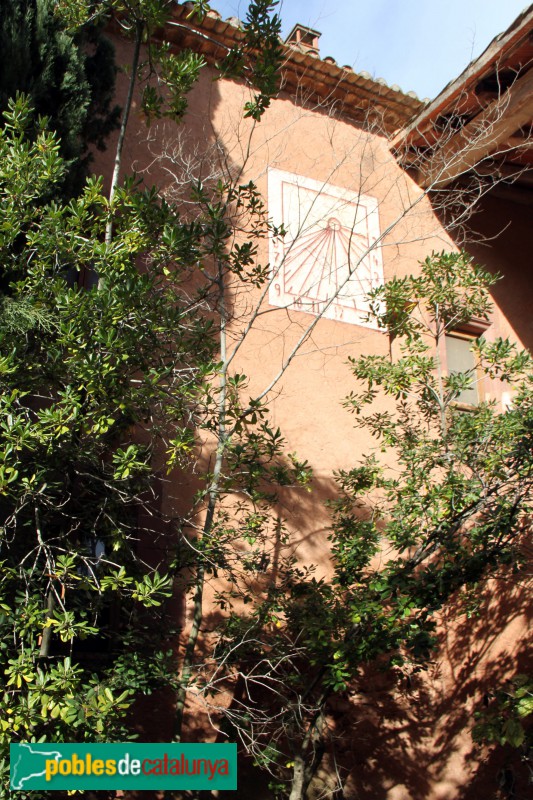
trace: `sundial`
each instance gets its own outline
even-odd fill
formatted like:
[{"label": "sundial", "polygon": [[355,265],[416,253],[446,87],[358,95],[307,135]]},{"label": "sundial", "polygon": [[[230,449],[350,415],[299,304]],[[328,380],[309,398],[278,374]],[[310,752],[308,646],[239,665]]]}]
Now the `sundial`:
[{"label": "sundial", "polygon": [[284,171],[270,169],[268,175],[268,191],[269,213],[275,225],[283,225],[286,232],[285,236],[271,238],[270,257],[272,280],[269,295],[269,304],[327,317],[348,323],[375,326],[366,319],[369,310],[367,296],[369,291],[383,283],[378,206],[375,198]]}]

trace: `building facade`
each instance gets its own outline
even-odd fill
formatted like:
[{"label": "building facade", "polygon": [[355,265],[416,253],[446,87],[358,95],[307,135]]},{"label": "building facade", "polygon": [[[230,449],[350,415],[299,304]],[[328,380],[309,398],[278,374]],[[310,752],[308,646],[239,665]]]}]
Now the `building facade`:
[{"label": "building facade", "polygon": [[[368,293],[391,278],[416,274],[429,254],[467,246],[481,264],[504,275],[493,291],[493,308],[489,319],[456,331],[440,352],[445,371],[473,370],[471,343],[481,333],[489,341],[508,336],[523,346],[531,346],[531,284],[528,248],[531,201],[532,45],[533,11],[527,12],[430,105],[319,55],[318,32],[297,25],[285,43],[281,90],[259,124],[242,116],[250,91],[243,81],[218,78],[214,65],[240,37],[239,20],[224,21],[213,11],[199,24],[189,18],[187,4],[177,7],[164,35],[177,48],[189,47],[205,56],[208,65],[190,95],[187,114],[181,127],[160,122],[147,129],[140,115],[140,97],[136,96],[124,160],[126,172],[133,168],[147,184],[154,183],[183,205],[183,215],[196,213],[185,196],[192,180],[213,187],[220,180],[244,186],[253,181],[266,205],[266,213],[278,230],[259,240],[257,262],[270,267],[269,280],[259,286],[228,280],[224,293],[228,316],[227,358],[232,374],[247,376],[246,395],[269,398],[270,423],[282,431],[288,450],[306,459],[314,473],[313,501],[303,492],[283,494],[278,512],[287,527],[297,558],[327,576],[330,570],[327,535],[331,520],[324,502],[335,496],[334,472],[349,469],[376,445],[370,435],[354,430],[353,419],[341,402],[355,387],[347,359],[369,354],[397,356],[391,336],[370,319]],[[441,648],[425,674],[401,677],[394,683],[381,673],[362,674],[356,690],[336,699],[330,710],[338,738],[337,755],[346,798],[401,800],[475,798],[482,791],[494,791],[506,754],[487,754],[470,739],[472,715],[482,702],[483,687],[526,667],[527,603],[519,586],[503,582],[495,593],[484,594],[479,618],[469,618],[458,605],[441,616]],[[503,411],[512,400],[512,389],[496,379],[474,380],[461,400],[466,406],[493,399]],[[161,504],[169,518],[181,515],[183,498],[194,490],[195,476],[175,476],[175,486],[163,491]],[[311,785],[309,797],[336,797],[331,762],[326,761]],[[117,59],[120,65],[131,60],[130,44],[117,37]],[[112,147],[98,159],[96,170],[110,176]],[[213,456],[208,438],[201,443],[198,461],[208,464]],[[204,602],[215,604],[217,587],[207,587]],[[184,604],[184,625],[192,625],[192,612]],[[376,411],[387,410],[387,402],[377,400]],[[252,791],[245,778],[240,797]],[[122,75],[118,94],[125,91],[126,78]]]}]

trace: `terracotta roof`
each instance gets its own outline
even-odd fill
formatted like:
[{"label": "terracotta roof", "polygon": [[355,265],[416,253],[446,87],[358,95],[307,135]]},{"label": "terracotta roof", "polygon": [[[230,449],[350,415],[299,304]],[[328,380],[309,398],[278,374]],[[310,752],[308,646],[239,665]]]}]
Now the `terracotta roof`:
[{"label": "terracotta roof", "polygon": [[[282,72],[282,90],[312,103],[319,103],[329,111],[336,110],[343,117],[362,124],[381,126],[387,133],[392,134],[407,123],[424,105],[412,91],[406,94],[396,85],[388,86],[383,79],[374,79],[366,72],[357,73],[349,66],[339,66],[332,57],[321,58],[314,53],[301,51],[296,47],[281,43],[285,54],[285,60]],[[210,10],[200,23],[196,16],[191,16],[192,3],[176,4],[172,18],[161,35],[175,45],[201,51],[210,63],[223,58],[227,50],[243,39],[242,23],[234,16],[224,21],[216,11]]]}]

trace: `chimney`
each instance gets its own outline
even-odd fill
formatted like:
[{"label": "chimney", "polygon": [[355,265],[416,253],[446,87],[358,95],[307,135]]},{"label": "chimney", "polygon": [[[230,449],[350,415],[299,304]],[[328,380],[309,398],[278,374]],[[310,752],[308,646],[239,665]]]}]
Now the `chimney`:
[{"label": "chimney", "polygon": [[285,44],[304,53],[308,53],[317,57],[319,56],[319,46],[318,41],[321,33],[315,30],[300,24],[296,24],[285,40]]}]

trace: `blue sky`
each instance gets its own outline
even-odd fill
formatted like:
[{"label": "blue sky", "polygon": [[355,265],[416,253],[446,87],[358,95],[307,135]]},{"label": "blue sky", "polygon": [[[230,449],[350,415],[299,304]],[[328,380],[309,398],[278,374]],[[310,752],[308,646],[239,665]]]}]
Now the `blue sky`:
[{"label": "blue sky", "polygon": [[[283,24],[282,35],[286,36],[297,22],[321,31],[320,48],[321,57],[333,56],[340,65],[348,64],[358,71],[365,70],[375,77],[382,77],[390,84],[397,84],[405,91],[413,90],[422,98],[433,97],[475,57],[480,54],[496,35],[506,29],[528,4],[525,0],[365,0],[285,0],[280,7]],[[245,17],[248,3],[244,0],[212,0],[212,6],[225,18],[232,16]]]}]

